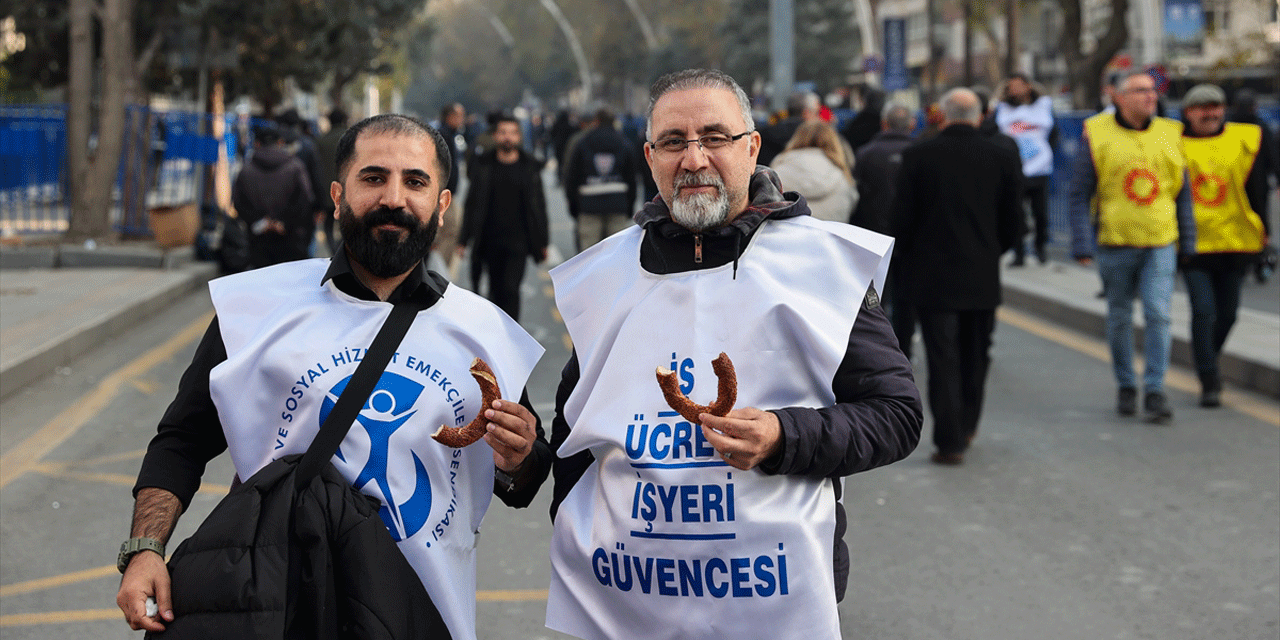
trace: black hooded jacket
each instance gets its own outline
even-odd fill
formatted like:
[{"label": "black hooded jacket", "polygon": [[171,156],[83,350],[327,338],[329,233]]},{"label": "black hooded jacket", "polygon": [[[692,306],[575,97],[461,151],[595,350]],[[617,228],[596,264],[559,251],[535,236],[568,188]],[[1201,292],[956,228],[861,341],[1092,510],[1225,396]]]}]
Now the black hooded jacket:
[{"label": "black hooded jacket", "polygon": [[[759,465],[764,473],[831,478],[838,498],[842,487],[839,478],[896,462],[911,454],[919,440],[923,419],[921,399],[908,361],[898,347],[897,340],[874,292],[849,292],[849,304],[863,304],[850,333],[847,351],[830,384],[837,403],[825,408],[791,407],[772,409],[781,424],[782,442],[780,453]],[[647,231],[641,249],[640,266],[651,273],[666,274],[711,269],[740,260],[751,236],[771,222],[810,214],[808,206],[798,193],[783,197],[776,174],[760,165],[751,179],[749,207],[726,226],[695,233],[674,222],[661,196],[646,204],[634,220]],[[560,504],[593,461],[592,453],[585,451],[566,458],[557,458],[553,466],[554,492],[551,514],[553,520]],[[572,429],[564,417],[564,405],[581,377],[576,351],[564,368],[557,394],[551,446],[557,450]],[[837,598],[842,600],[849,573],[849,552],[842,538],[847,525],[843,507],[838,503],[834,541],[834,569]]]}]

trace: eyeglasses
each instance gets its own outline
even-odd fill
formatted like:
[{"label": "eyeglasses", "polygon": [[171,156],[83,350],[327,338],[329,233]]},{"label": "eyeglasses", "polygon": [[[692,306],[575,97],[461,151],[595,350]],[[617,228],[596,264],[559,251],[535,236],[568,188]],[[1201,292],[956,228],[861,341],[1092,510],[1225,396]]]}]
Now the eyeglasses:
[{"label": "eyeglasses", "polygon": [[673,154],[683,153],[690,143],[697,143],[700,149],[706,151],[717,150],[726,146],[753,132],[749,130],[733,136],[720,133],[712,133],[693,139],[673,138],[665,138],[649,144],[651,148],[664,153]]}]

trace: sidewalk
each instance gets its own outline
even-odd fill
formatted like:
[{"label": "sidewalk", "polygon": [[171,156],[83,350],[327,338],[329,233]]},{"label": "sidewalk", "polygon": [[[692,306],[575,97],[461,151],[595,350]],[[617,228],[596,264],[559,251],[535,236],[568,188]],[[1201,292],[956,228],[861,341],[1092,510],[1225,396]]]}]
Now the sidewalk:
[{"label": "sidewalk", "polygon": [[[164,268],[129,267],[0,269],[0,397],[5,397],[64,365],[168,303],[197,288],[216,275],[216,266],[205,262],[179,262]],[[1095,297],[1100,285],[1095,271],[1071,263],[1051,262],[1046,266],[1032,265],[1016,269],[1005,267],[1003,273],[1005,304],[1101,339],[1105,333],[1105,301]],[[1243,307],[1225,348],[1222,365],[1224,378],[1231,384],[1280,398],[1280,315]],[[1175,292],[1173,306],[1174,363],[1190,367],[1188,302],[1185,293]],[[1141,312],[1135,312],[1135,323],[1141,327]]]},{"label": "sidewalk", "polygon": [[189,292],[203,285],[218,272],[214,263],[181,261],[164,267],[116,267],[0,268],[0,398],[6,397],[63,366]]},{"label": "sidewalk", "polygon": [[[1032,313],[1059,325],[1105,340],[1106,301],[1096,296],[1102,287],[1095,268],[1053,261],[1044,266],[1029,264],[1021,268],[1002,267],[1004,304]],[[1223,351],[1220,364],[1223,378],[1228,383],[1274,397],[1280,397],[1280,315],[1242,306]],[[1190,346],[1190,310],[1187,294],[1175,290],[1172,302],[1172,363],[1194,369]],[[1134,320],[1139,350],[1141,345],[1141,330],[1144,325],[1140,305],[1135,303]]]}]

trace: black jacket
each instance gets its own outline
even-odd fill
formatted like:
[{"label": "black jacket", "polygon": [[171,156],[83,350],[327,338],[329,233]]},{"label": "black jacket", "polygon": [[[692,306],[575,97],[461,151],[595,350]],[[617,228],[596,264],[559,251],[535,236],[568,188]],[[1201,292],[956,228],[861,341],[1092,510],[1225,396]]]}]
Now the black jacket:
[{"label": "black jacket", "polygon": [[325,464],[319,475],[295,493],[296,463],[301,453],[272,462],[223,499],[193,536],[180,545],[169,562],[175,618],[161,634],[147,634],[147,638],[182,640],[196,638],[305,638],[319,640],[444,639],[451,635],[418,576],[390,537],[379,515],[380,500],[360,493],[330,464]]},{"label": "black jacket", "polygon": [[853,174],[859,193],[859,199],[850,223],[884,234],[891,234],[890,217],[895,196],[897,174],[901,166],[903,150],[912,144],[910,134],[890,131],[882,131],[874,136],[869,142],[858,149]]},{"label": "black jacket", "polygon": [[580,214],[630,214],[634,212],[637,189],[637,163],[632,143],[611,126],[597,126],[583,136],[573,148],[565,172],[565,190],[571,216],[576,217]]},{"label": "black jacket", "polygon": [[1019,156],[968,125],[951,125],[931,139],[911,146],[903,152],[903,163],[899,173],[894,211],[895,265],[903,270],[901,284],[917,307],[955,310],[990,309],[1000,305],[999,257],[1025,234],[1025,216],[1020,203],[1022,172]]},{"label": "black jacket", "polygon": [[757,160],[758,164],[767,166],[772,164],[773,160],[783,151],[803,121],[801,117],[797,116],[784,119],[774,124],[758,129],[761,136],[761,148]]},{"label": "black jacket", "polygon": [[[912,376],[911,365],[898,348],[891,326],[877,301],[867,305],[862,292],[850,293],[851,304],[864,303],[851,330],[846,353],[831,383],[837,404],[824,408],[794,407],[771,409],[780,421],[783,441],[780,453],[759,466],[763,473],[832,478],[838,499],[841,485],[836,479],[899,461],[911,453],[918,442],[923,419],[920,396]],[[739,259],[753,234],[771,221],[810,214],[804,200],[783,200],[776,175],[765,167],[757,167],[751,182],[751,206],[728,225],[696,235],[673,221],[661,198],[648,202],[635,219],[647,231],[641,251],[641,266],[649,272],[664,274],[716,268]],[[590,451],[585,451],[566,458],[557,458],[553,465],[554,493],[551,514],[553,521],[559,505],[594,460]],[[564,442],[572,428],[564,418],[564,406],[580,377],[576,351],[564,368],[557,393],[551,445],[555,450]],[[834,568],[837,597],[842,599],[849,573],[849,554],[843,538],[847,520],[842,506],[837,504]],[[694,262],[695,236],[702,243],[702,263]]]},{"label": "black jacket", "polygon": [[464,208],[464,216],[458,239],[459,245],[468,245],[472,241],[489,234],[519,234],[524,239],[530,255],[536,262],[543,259],[542,251],[549,245],[549,233],[545,196],[541,176],[542,163],[522,149],[516,162],[522,169],[521,178],[525,186],[524,225],[517,228],[489,228],[487,222],[492,212],[490,196],[494,190],[505,186],[492,184],[493,168],[498,162],[496,149],[490,149],[476,159],[473,167],[468,167],[470,182]]}]

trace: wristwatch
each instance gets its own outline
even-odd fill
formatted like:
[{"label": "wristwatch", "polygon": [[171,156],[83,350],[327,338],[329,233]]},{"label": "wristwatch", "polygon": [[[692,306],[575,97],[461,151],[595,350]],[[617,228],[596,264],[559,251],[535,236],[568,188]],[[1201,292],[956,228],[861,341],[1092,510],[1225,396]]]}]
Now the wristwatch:
[{"label": "wristwatch", "polygon": [[515,486],[515,477],[499,468],[495,467],[494,477],[499,486],[503,488],[503,490],[509,492],[513,490]]},{"label": "wristwatch", "polygon": [[164,559],[165,553],[165,544],[155,539],[144,537],[133,537],[122,543],[117,560],[117,569],[123,574],[126,570],[132,557],[142,551],[154,551]]}]

